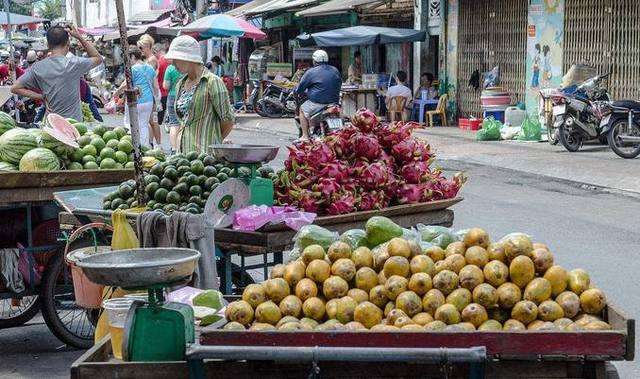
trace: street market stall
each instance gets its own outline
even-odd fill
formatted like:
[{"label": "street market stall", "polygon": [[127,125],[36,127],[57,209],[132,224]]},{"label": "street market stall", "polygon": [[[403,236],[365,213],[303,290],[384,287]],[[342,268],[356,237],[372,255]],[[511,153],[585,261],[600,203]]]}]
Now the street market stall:
[{"label": "street market stall", "polygon": [[[418,30],[370,26],[356,26],[308,34],[301,34],[295,39],[303,46],[332,47],[363,46],[379,46],[424,41],[426,37],[426,32]],[[365,108],[376,111],[379,115],[378,97],[384,97],[386,90],[391,82],[391,77],[378,71],[373,71],[368,73],[363,72],[360,83],[344,83],[342,90],[343,94],[342,105],[344,116],[351,117],[358,109]]]}]

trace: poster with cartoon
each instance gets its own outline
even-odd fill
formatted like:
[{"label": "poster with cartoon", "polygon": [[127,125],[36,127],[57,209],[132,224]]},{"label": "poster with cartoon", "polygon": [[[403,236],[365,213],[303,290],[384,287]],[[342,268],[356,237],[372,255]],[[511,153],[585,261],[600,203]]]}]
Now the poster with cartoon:
[{"label": "poster with cartoon", "polygon": [[539,90],[543,88],[558,87],[561,82],[563,74],[563,58],[564,14],[565,0],[530,0],[528,12],[527,43],[526,78],[526,108],[528,114],[538,114]]}]

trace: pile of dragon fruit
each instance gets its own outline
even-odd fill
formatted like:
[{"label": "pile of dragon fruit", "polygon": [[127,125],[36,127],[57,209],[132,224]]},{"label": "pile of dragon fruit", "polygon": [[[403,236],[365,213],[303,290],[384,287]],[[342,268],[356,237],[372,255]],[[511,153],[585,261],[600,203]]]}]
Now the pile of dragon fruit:
[{"label": "pile of dragon fruit", "polygon": [[380,123],[374,113],[365,108],[356,113],[344,128],[321,139],[301,142],[289,148],[289,157],[284,161],[285,167],[275,180],[276,202],[282,205],[291,205],[309,212],[334,215],[362,211],[382,209],[392,205],[419,203],[455,197],[466,179],[460,172],[448,180],[439,168],[432,168],[434,154],[426,142],[412,136],[412,131],[420,125],[410,122]]}]

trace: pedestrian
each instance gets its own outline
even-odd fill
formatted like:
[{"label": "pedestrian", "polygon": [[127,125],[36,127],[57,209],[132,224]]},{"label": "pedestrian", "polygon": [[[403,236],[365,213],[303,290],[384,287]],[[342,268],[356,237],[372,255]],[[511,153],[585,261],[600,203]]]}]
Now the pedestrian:
[{"label": "pedestrian", "polygon": [[93,117],[96,121],[103,122],[103,119],[94,100],[90,87],[86,80],[83,77],[80,81],[80,87],[81,101],[88,105]]},{"label": "pedestrian", "polygon": [[407,73],[401,70],[397,72],[396,77],[396,85],[389,87],[386,94],[385,100],[385,104],[388,110],[392,109],[391,105],[393,99],[399,97],[405,97],[405,109],[402,111],[404,112],[408,109],[408,105],[412,102],[413,97],[411,91],[406,84],[407,80]]},{"label": "pedestrian", "polygon": [[164,88],[163,83],[166,70],[170,63],[165,59],[166,49],[164,43],[156,43],[153,48],[156,58],[158,62],[157,73],[157,79],[160,90],[160,100],[161,108],[158,112],[158,123],[163,125],[166,112],[167,101],[168,91]]},{"label": "pedestrian", "polygon": [[178,150],[179,147],[177,141],[178,130],[180,125],[177,118],[175,110],[176,85],[178,81],[183,75],[176,69],[175,65],[171,64],[166,69],[163,80],[163,87],[167,93],[166,109],[164,122],[169,128],[169,136],[172,153]]},{"label": "pedestrian", "polygon": [[214,74],[221,78],[224,76],[224,71],[223,66],[222,68],[223,63],[222,59],[218,56],[214,56],[211,61],[211,64],[210,71]]},{"label": "pedestrian", "polygon": [[[18,79],[11,89],[14,94],[31,98],[35,100],[43,100],[48,112],[56,113],[63,117],[82,120],[82,113],[80,93],[80,80],[88,71],[102,63],[103,59],[92,43],[85,40],[74,26],[65,28],[58,26],[49,27],[46,35],[50,56],[36,63]],[[88,55],[87,59],[75,56],[68,56],[70,43],[69,36],[75,38]]]},{"label": "pedestrian", "polygon": [[355,84],[357,85],[362,83],[362,57],[360,51],[356,51],[354,54],[354,61],[348,68],[348,82],[351,84]]},{"label": "pedestrian", "polygon": [[37,62],[37,53],[33,50],[29,50],[26,56],[26,67],[27,69]]},{"label": "pedestrian", "polygon": [[192,36],[182,35],[173,40],[165,57],[167,59],[172,60],[177,70],[184,75],[176,84],[176,91],[175,110],[180,126],[177,138],[177,144],[181,152],[187,152],[196,151],[201,153],[207,152],[210,145],[222,143],[231,131],[233,127],[234,115],[230,104],[228,92],[222,79],[207,70],[204,66],[200,51],[199,44]]},{"label": "pedestrian", "polygon": [[[144,57],[139,47],[131,46],[128,53],[132,64],[131,70],[132,76],[132,84],[139,92],[137,100],[137,111],[141,145],[147,146],[151,146],[150,126],[149,124],[150,116],[153,110],[154,102],[154,94],[159,93],[158,84],[156,78],[156,72],[149,64],[144,61]],[[125,115],[124,124],[127,129],[130,125],[129,116],[129,108],[125,104]],[[123,92],[126,87],[126,80],[117,90],[114,94],[114,98],[118,96]]]},{"label": "pedestrian", "polygon": [[[141,51],[143,55],[144,61],[152,67],[158,76],[159,63],[157,58],[154,53],[153,48],[155,41],[149,34],[144,34],[138,39],[137,46]],[[158,120],[158,109],[161,109],[160,101],[160,97],[156,98],[154,97],[153,111],[150,115],[149,126],[150,124],[151,141],[151,145],[154,146],[154,141],[159,147],[161,144],[161,132]]]}]

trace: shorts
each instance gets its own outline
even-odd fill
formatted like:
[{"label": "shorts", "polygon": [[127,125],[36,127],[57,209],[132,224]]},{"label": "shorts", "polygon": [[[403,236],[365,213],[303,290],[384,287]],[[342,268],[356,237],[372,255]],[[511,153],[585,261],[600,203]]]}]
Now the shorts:
[{"label": "shorts", "polygon": [[166,124],[171,127],[179,126],[179,122],[175,111],[175,96],[168,96],[166,100],[166,111],[165,115],[164,124]]},{"label": "shorts", "polygon": [[160,124],[164,123],[165,119],[167,103],[167,96],[163,96],[165,97],[161,97],[161,100],[162,110],[157,113],[158,121]]},{"label": "shorts", "polygon": [[310,115],[312,115],[316,113],[321,109],[327,106],[329,104],[322,104],[316,103],[310,100],[306,100],[301,106],[300,109],[303,113],[306,118],[310,118]]}]

